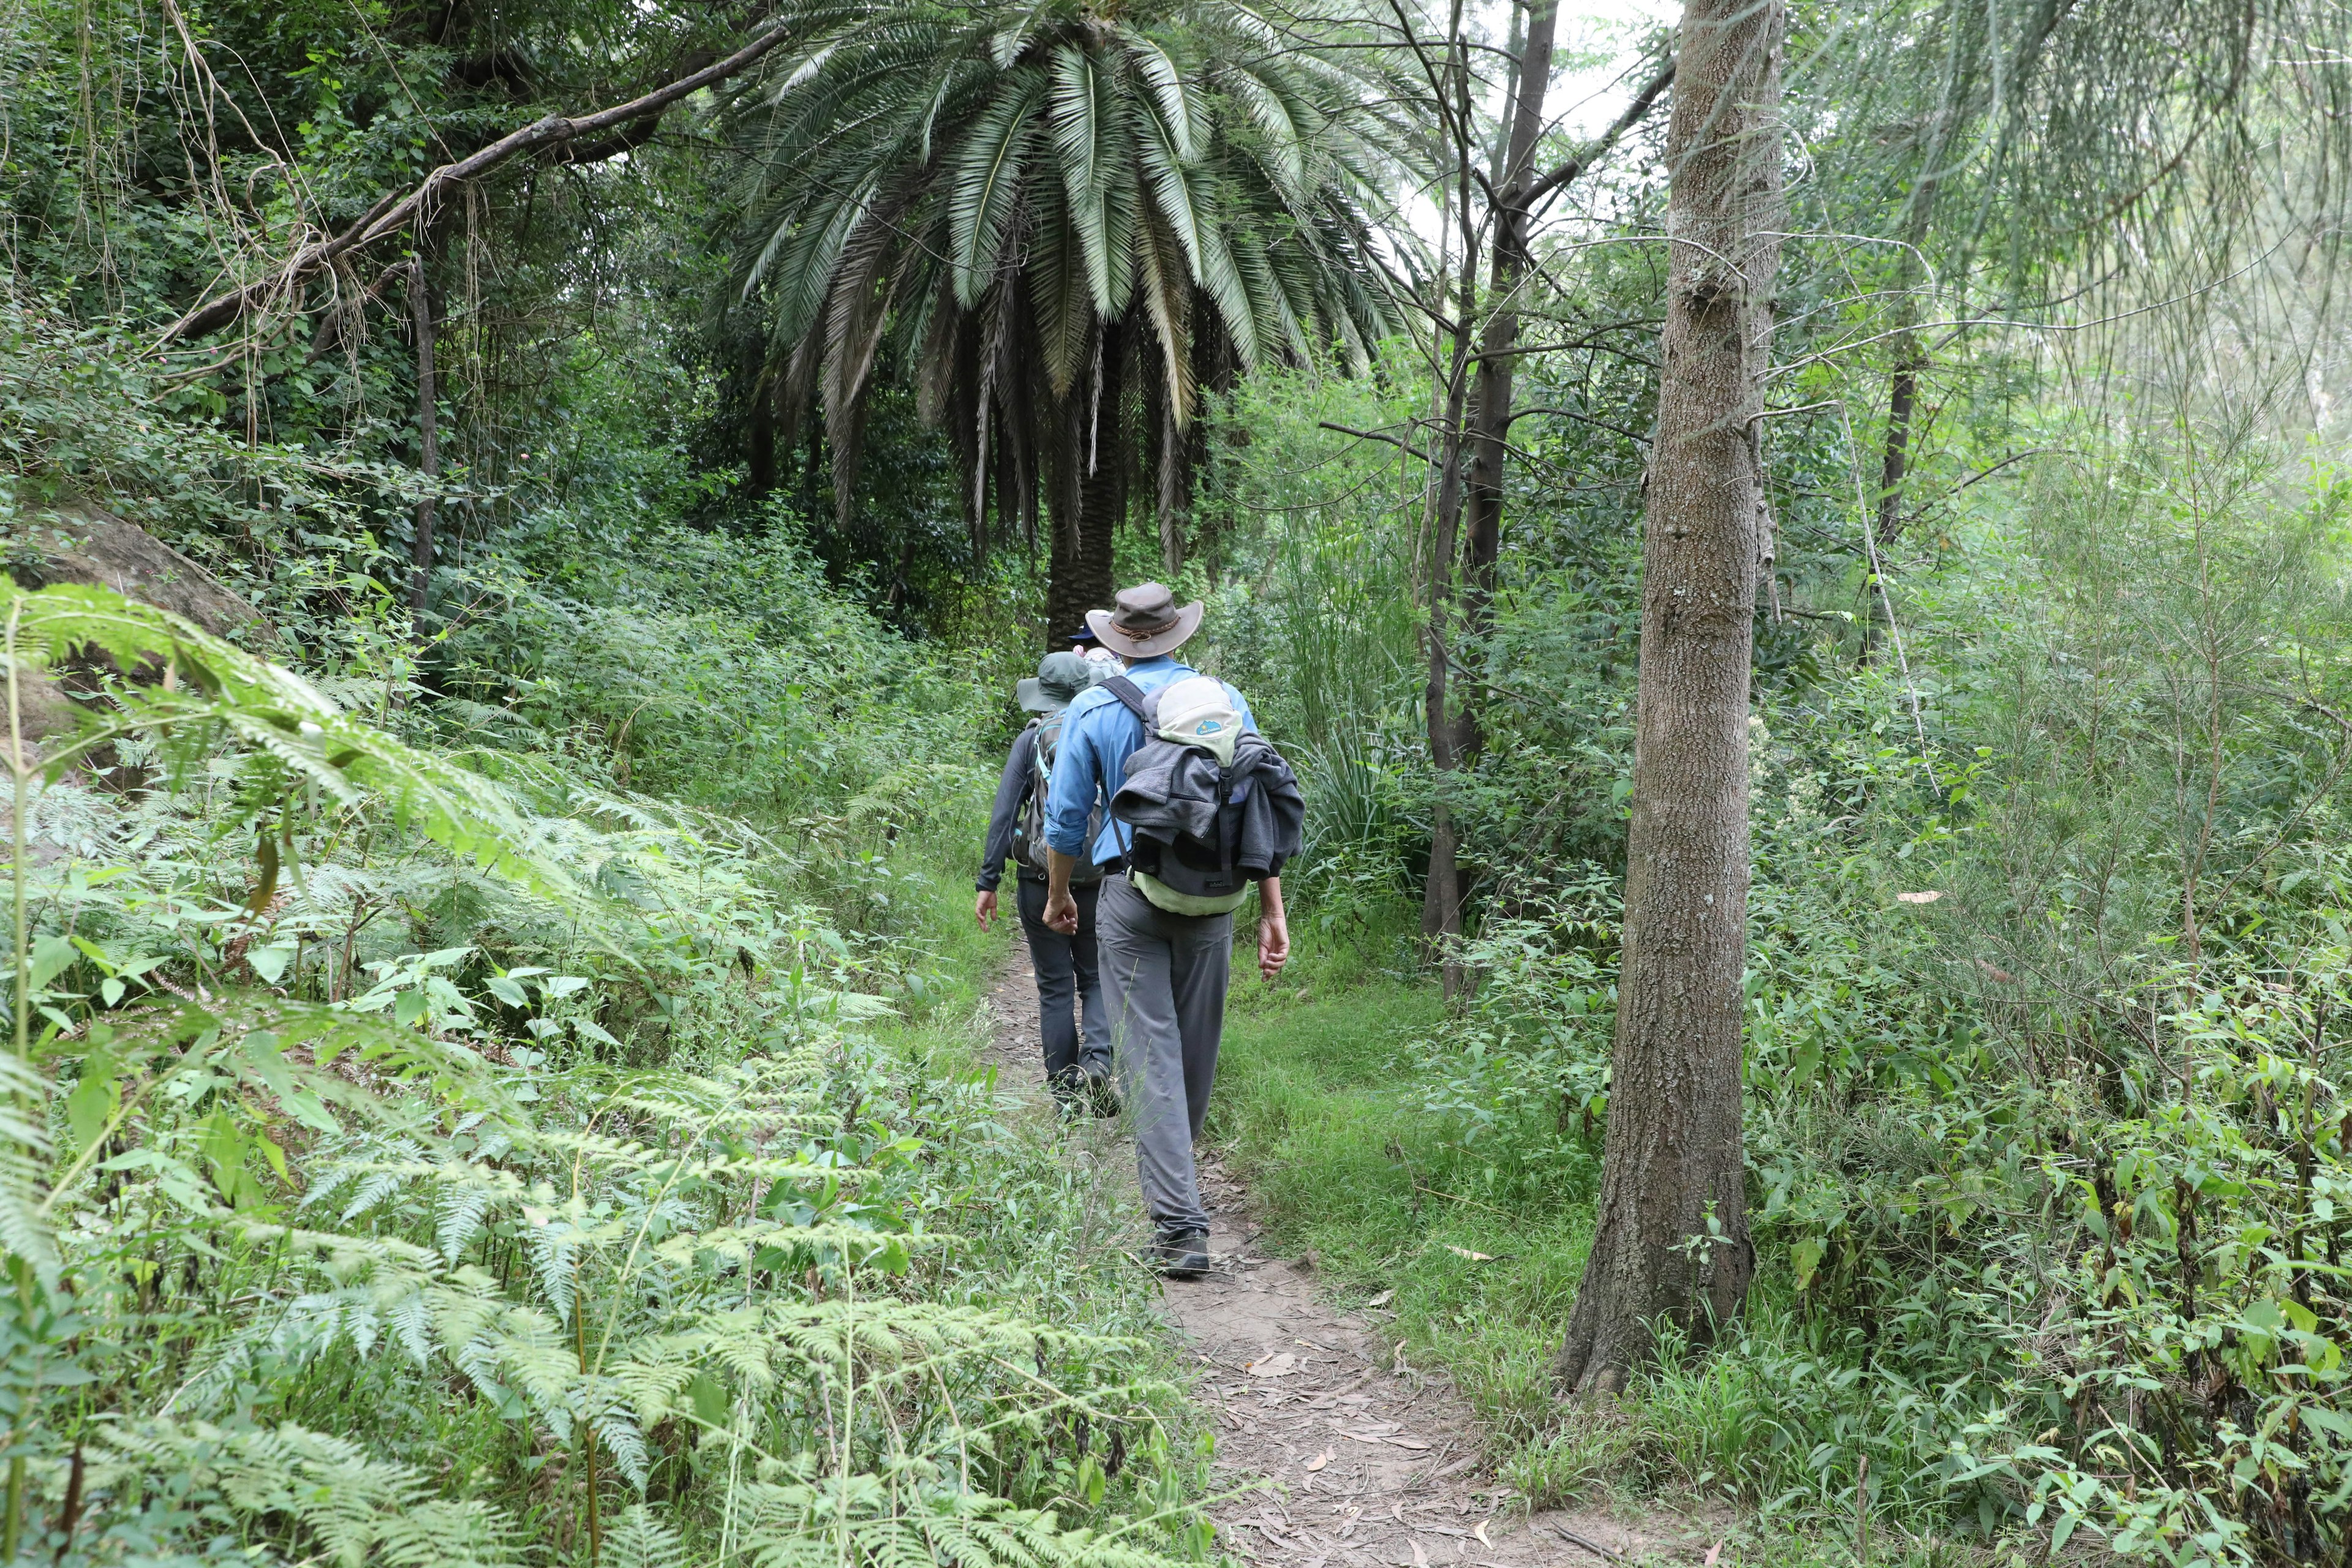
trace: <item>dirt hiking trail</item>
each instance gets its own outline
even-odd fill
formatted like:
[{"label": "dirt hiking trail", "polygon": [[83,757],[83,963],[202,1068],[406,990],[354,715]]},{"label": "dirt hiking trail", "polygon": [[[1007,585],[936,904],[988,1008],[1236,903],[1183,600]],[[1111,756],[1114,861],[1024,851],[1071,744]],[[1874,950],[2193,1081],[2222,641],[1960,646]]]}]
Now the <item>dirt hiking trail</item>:
[{"label": "dirt hiking trail", "polygon": [[[1361,1565],[1487,1564],[1495,1568],[1611,1568],[1612,1563],[1703,1558],[1712,1536],[1698,1523],[1650,1515],[1633,1522],[1584,1510],[1548,1510],[1530,1517],[1505,1505],[1467,1409],[1445,1374],[1410,1367],[1395,1338],[1381,1333],[1382,1312],[1342,1312],[1323,1300],[1307,1267],[1261,1251],[1244,1191],[1213,1162],[1202,1168],[1204,1195],[1213,1213],[1212,1272],[1199,1282],[1164,1282],[1165,1313],[1200,1373],[1195,1394],[1216,1418],[1221,1489],[1240,1493],[1211,1510],[1223,1551],[1246,1563],[1286,1568],[1358,1568]],[[1016,948],[987,999],[992,1040],[983,1058],[999,1068],[999,1084],[1037,1119],[1054,1115],[1044,1086],[1034,980],[1025,948]],[[1105,1199],[1131,1215],[1129,1247],[1139,1253],[1150,1237],[1137,1207],[1132,1142],[1111,1122],[1089,1123],[1066,1144],[1071,1159],[1092,1170]]]}]

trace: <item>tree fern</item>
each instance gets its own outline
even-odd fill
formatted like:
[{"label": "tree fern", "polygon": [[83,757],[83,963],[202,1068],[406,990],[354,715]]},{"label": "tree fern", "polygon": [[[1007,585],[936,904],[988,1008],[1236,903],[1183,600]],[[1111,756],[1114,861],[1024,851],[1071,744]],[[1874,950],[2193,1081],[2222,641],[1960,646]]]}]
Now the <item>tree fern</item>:
[{"label": "tree fern", "polygon": [[[524,1557],[525,1519],[386,1452],[370,1426],[338,1436],[247,1417],[254,1390],[337,1384],[362,1405],[384,1390],[550,1468],[555,1510],[596,1478],[604,1562],[677,1564],[720,1535],[757,1561],[833,1561],[1143,1564],[1159,1559],[1019,1503],[1099,1500],[1069,1472],[1077,1430],[1166,1449],[1160,1417],[1171,1396],[1132,1342],[925,1297],[957,1240],[919,1137],[887,1129],[889,1095],[868,1100],[872,1054],[845,1020],[879,1001],[778,984],[734,1017],[757,1022],[692,1069],[621,1070],[582,1054],[557,1067],[499,1035],[497,1007],[528,1005],[530,1040],[556,1039],[591,980],[517,964],[437,1013],[421,998],[480,955],[469,948],[372,961],[382,1012],[222,987],[221,923],[257,942],[256,915],[198,910],[212,979],[194,1002],[171,994],[126,894],[61,893],[90,963],[119,983],[109,1003],[56,994],[77,1032],[50,1042],[74,1089],[59,1147],[5,1100],[47,1093],[40,1075],[0,1058],[0,1242],[47,1286],[72,1274],[83,1334],[138,1344],[143,1325],[197,1317],[146,1304],[163,1277],[148,1238],[177,1237],[184,1298],[202,1267],[224,1282],[204,1305],[200,1342],[122,1358],[109,1400],[152,1375],[154,1396],[79,1423],[86,1509],[115,1521],[168,1490],[205,1521],[282,1557],[326,1562],[503,1563]],[[245,761],[231,806],[257,817],[315,789],[328,810],[422,838],[495,879],[501,920],[554,920],[577,910],[643,975],[667,963],[716,964],[730,998],[746,989],[738,948],[760,973],[806,968],[824,928],[749,868],[778,847],[740,826],[573,784],[539,763],[508,765],[504,782],[366,731],[297,679],[154,614],[94,595],[5,591],[22,658],[97,647],[124,668],[170,669],[168,687],[109,686],[84,732],[50,759],[60,769],[108,739],[159,735],[194,762],[207,746]],[[392,865],[289,865],[270,921],[325,932],[359,903],[452,886]],[[971,773],[926,763],[880,777],[826,834],[922,819]],[[72,1482],[68,1458],[36,1433],[31,1484],[55,1518]],[[203,847],[195,798],[124,804]],[[628,900],[587,893],[614,866],[628,870]]]},{"label": "tree fern", "polygon": [[289,1425],[271,1430],[234,1430],[202,1422],[153,1422],[99,1428],[103,1452],[91,1466],[88,1482],[95,1490],[137,1484],[147,1476],[174,1476],[184,1489],[216,1493],[228,1509],[248,1520],[265,1536],[282,1531],[293,1551],[352,1568],[376,1562],[405,1568],[505,1568],[523,1563],[513,1525],[483,1502],[440,1500],[415,1469],[372,1458],[355,1442]]}]

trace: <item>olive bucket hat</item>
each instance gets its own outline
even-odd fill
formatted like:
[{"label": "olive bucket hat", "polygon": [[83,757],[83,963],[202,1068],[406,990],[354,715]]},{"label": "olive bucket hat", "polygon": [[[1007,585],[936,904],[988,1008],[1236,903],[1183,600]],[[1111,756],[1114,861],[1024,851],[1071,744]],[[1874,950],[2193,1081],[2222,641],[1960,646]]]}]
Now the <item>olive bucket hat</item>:
[{"label": "olive bucket hat", "polygon": [[1047,654],[1040,662],[1036,676],[1021,679],[1016,685],[1016,698],[1021,707],[1032,712],[1045,713],[1059,711],[1097,679],[1097,668],[1079,654],[1064,650]]}]

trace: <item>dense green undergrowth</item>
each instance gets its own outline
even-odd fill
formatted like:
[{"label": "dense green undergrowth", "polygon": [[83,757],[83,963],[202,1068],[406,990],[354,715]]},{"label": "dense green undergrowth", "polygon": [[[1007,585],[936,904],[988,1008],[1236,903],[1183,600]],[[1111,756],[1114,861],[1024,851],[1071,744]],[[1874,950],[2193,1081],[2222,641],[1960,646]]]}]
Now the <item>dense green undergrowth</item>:
[{"label": "dense green undergrowth", "polygon": [[[1118,1225],[1042,1137],[1016,1130],[971,1051],[982,943],[955,914],[988,780],[974,756],[972,691],[850,611],[793,635],[855,634],[862,658],[749,626],[735,639],[630,614],[608,594],[566,612],[668,657],[857,674],[856,690],[791,693],[779,706],[825,763],[780,783],[723,730],[708,753],[665,745],[657,794],[625,786],[627,742],[597,725],[555,735],[520,700],[495,722],[398,683],[382,715],[408,739],[359,724],[299,679],[101,591],[55,589],[6,600],[24,679],[77,648],[174,672],[161,687],[88,675],[86,736],[58,731],[26,780],[25,1024],[1,1209],[11,1261],[0,1409],[9,1426],[8,1548],[49,1562],[668,1563],[713,1560],[1150,1563],[1206,1554],[1205,1460],[1156,1333],[1148,1283],[1106,1238]],[[483,658],[478,684],[549,690],[549,676]],[[524,620],[542,661],[578,657],[545,623]],[[694,796],[742,805],[748,783],[769,816],[719,816]],[[694,737],[676,716],[650,732]]]},{"label": "dense green undergrowth", "polygon": [[1408,1354],[1447,1365],[1486,1422],[1505,1476],[1535,1500],[1666,1495],[1735,1504],[1758,1548],[1804,1554],[1983,1552],[2031,1540],[2190,1563],[2333,1556],[2352,1502],[2342,1258],[2352,1131],[2341,1097],[2348,884],[2336,831],[2342,752],[2330,689],[2342,658],[2332,490],[2214,520],[2119,502],[2095,544],[2057,529],[2021,540],[2016,558],[2069,591],[2033,608],[1979,578],[1942,579],[1952,626],[2008,625],[1942,645],[1936,674],[1910,689],[1884,668],[1811,680],[1760,702],[1752,734],[1756,861],[1747,990],[1748,1164],[1761,1273],[1744,1311],[1697,1348],[1669,1329],[1659,1359],[1607,1410],[1563,1405],[1547,1367],[1572,1303],[1606,1125],[1618,875],[1603,862],[1513,876],[1455,956],[1468,989],[1449,1007],[1415,984],[1409,911],[1340,862],[1302,876],[1303,991],[1236,1025],[1216,1129],[1255,1176],[1278,1233],[1394,1319]]}]

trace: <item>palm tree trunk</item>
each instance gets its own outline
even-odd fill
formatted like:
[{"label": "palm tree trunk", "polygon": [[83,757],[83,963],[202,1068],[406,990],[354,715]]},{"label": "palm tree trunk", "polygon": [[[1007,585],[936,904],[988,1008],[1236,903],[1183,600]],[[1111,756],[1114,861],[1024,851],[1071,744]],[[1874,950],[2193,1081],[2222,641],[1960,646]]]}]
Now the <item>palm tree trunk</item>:
[{"label": "palm tree trunk", "polygon": [[[1105,328],[1092,385],[1080,384],[1066,401],[1061,423],[1066,447],[1061,459],[1076,481],[1054,487],[1066,512],[1053,519],[1046,630],[1049,648],[1082,623],[1087,610],[1108,606],[1112,599],[1116,532],[1126,515],[1128,468],[1123,406],[1125,335],[1113,324]],[[1074,501],[1076,515],[1066,515]]]},{"label": "palm tree trunk", "polygon": [[776,405],[777,388],[766,367],[764,353],[755,348],[750,357],[750,378],[748,420],[748,490],[752,499],[763,498],[774,489],[778,481]]},{"label": "palm tree trunk", "polygon": [[1668,142],[1670,266],[1656,433],[1650,475],[1633,779],[1621,975],[1603,1173],[1594,1241],[1556,1371],[1566,1388],[1581,1394],[1613,1394],[1650,1347],[1650,1324],[1669,1318],[1703,1341],[1739,1307],[1755,1269],[1745,1207],[1742,1132],[1741,980],[1748,883],[1748,720],[1762,470],[1749,430],[1761,412],[1772,296],[1779,263],[1782,0],[1685,0]]}]

